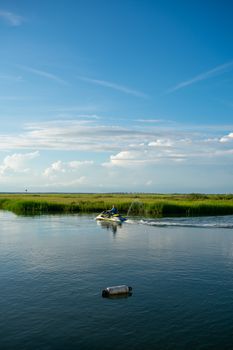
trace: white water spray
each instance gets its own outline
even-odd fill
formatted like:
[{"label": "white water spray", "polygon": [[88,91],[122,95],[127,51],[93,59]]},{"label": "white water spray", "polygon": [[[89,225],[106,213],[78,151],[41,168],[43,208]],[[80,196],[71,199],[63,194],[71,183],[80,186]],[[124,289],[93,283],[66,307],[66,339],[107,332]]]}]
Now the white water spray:
[{"label": "white water spray", "polygon": [[131,214],[135,214],[141,216],[144,214],[144,204],[138,200],[134,200],[130,205],[129,210],[128,208],[127,216],[129,216]]}]

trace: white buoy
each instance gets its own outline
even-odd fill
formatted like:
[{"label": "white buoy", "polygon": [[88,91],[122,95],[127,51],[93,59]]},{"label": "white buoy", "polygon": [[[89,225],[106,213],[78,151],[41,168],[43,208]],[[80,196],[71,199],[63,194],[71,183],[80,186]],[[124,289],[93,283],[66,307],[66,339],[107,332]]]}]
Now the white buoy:
[{"label": "white buoy", "polygon": [[112,296],[123,295],[130,294],[132,291],[132,287],[130,287],[126,285],[121,285],[119,286],[114,286],[105,288],[102,292],[102,296],[105,297]]}]

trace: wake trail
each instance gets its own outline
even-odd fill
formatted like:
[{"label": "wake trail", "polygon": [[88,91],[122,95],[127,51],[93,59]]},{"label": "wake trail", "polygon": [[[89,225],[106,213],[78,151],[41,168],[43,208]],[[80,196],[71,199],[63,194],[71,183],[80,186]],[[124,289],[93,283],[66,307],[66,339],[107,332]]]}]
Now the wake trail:
[{"label": "wake trail", "polygon": [[225,216],[221,217],[206,217],[184,218],[180,218],[146,219],[127,219],[126,223],[128,224],[141,225],[145,225],[153,227],[178,227],[201,228],[216,228],[233,229],[233,216]]},{"label": "wake trail", "polygon": [[188,223],[170,222],[164,222],[166,221],[160,222],[150,221],[144,220],[140,220],[140,224],[151,226],[160,227],[184,227],[203,228],[225,228],[232,229],[233,227],[233,223]]}]

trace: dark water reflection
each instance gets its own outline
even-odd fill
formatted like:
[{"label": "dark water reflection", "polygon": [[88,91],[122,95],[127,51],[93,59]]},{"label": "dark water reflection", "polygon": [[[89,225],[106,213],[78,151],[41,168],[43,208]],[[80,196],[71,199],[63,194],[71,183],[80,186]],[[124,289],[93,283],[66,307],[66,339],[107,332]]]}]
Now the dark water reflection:
[{"label": "dark water reflection", "polygon": [[116,231],[122,228],[122,224],[120,223],[111,222],[107,221],[97,221],[97,225],[98,225],[104,229],[111,231],[114,235],[118,232]]},{"label": "dark water reflection", "polygon": [[[0,284],[0,327],[1,331],[0,349],[232,349],[233,339],[233,230],[215,226],[211,228],[197,227],[168,226],[162,227],[134,222],[115,227],[98,225],[92,216],[61,216],[17,217],[10,213],[0,211]],[[127,284],[133,287],[133,295],[127,298],[107,299],[101,297],[101,290],[109,285]],[[233,222],[233,217],[227,217],[228,222]]]}]

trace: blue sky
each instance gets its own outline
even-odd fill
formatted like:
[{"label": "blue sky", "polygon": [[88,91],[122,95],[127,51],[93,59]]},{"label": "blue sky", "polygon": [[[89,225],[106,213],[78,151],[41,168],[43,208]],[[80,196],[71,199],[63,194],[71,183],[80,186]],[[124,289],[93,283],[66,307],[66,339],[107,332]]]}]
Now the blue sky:
[{"label": "blue sky", "polygon": [[1,120],[0,137],[0,191],[27,191],[96,192],[125,191],[154,192],[189,192],[228,193],[233,191],[233,31],[232,18],[233,4],[229,1],[209,1],[95,0],[60,0],[54,1],[0,0],[0,116]]}]

